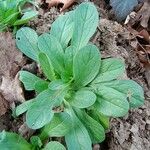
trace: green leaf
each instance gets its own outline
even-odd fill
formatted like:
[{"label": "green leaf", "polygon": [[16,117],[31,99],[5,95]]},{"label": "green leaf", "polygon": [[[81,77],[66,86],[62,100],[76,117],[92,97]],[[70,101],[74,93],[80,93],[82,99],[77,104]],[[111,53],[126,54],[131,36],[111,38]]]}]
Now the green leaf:
[{"label": "green leaf", "polygon": [[55,114],[51,122],[45,126],[44,127],[40,136],[41,139],[44,140],[49,137],[60,137],[64,136],[69,132],[70,128],[70,118],[68,114],[64,112],[57,114]]},{"label": "green leaf", "polygon": [[77,115],[82,122],[86,128],[87,129],[92,141],[92,143],[98,143],[102,142],[105,138],[105,132],[103,126],[98,122],[88,115],[85,111],[81,111],[80,109],[75,109],[77,114]]},{"label": "green leaf", "polygon": [[52,65],[57,73],[60,74],[61,74],[62,71],[63,73],[64,67],[64,53],[62,48],[60,44],[57,39],[53,36],[49,34],[45,33],[46,34],[43,34],[39,37],[38,42],[38,46],[41,52],[44,52],[49,58],[52,64]]},{"label": "green leaf", "polygon": [[125,116],[129,109],[129,104],[126,98],[126,96],[125,96],[121,93],[109,87],[103,86],[102,85],[100,86],[99,87],[96,92],[97,96],[97,100],[95,104],[94,105],[97,110],[103,114],[107,116],[118,117]]},{"label": "green leaf", "polygon": [[70,115],[71,119],[69,120],[71,120],[71,124],[70,124],[72,127],[70,131],[70,133],[69,131],[67,135],[66,133],[65,139],[67,146],[68,150],[92,150],[92,145],[89,134],[88,133],[85,127],[78,118],[75,114],[73,110],[71,108],[67,108],[69,109],[66,109],[66,112]]},{"label": "green leaf", "polygon": [[41,139],[37,136],[32,136],[30,139],[31,144],[36,148],[39,147],[41,148],[42,144],[43,146]]},{"label": "green leaf", "polygon": [[27,27],[25,27],[21,28],[21,29],[17,31],[16,36],[16,43],[18,48],[26,55],[30,58],[36,61],[38,60],[38,58],[39,50],[37,45],[38,37],[37,33],[32,29]]},{"label": "green leaf", "polygon": [[103,83],[104,85],[109,87],[110,88],[117,90],[119,92],[127,98],[128,98],[129,102],[131,108],[135,108],[143,105],[144,103],[144,92],[142,87],[134,81],[132,80],[114,80],[116,81],[112,81],[108,83]]},{"label": "green leaf", "polygon": [[39,94],[35,99],[36,101],[29,109],[27,112],[26,117],[26,122],[29,127],[29,128],[34,129],[38,129],[49,123],[52,120],[54,113],[52,110],[53,107],[59,104],[61,104],[64,99],[64,97],[68,89],[68,87],[66,86],[61,89],[55,90],[48,89]]},{"label": "green leaf", "polygon": [[29,100],[24,102],[18,106],[16,108],[15,112],[16,116],[18,116],[22,114],[28,110],[35,102],[35,100],[33,99],[31,100]]},{"label": "green leaf", "polygon": [[8,17],[4,19],[1,23],[3,24],[7,24],[5,25],[10,24],[11,25],[14,21],[15,20],[16,20],[19,14],[19,12],[13,12],[15,13],[10,12],[13,14],[9,14],[9,17],[7,14]]},{"label": "green leaf", "polygon": [[3,150],[32,150],[32,146],[23,138],[17,134],[15,133],[11,133],[3,131],[1,132],[0,133],[0,148]]},{"label": "green leaf", "polygon": [[56,79],[54,69],[51,63],[51,62],[45,53],[40,53],[39,56],[39,61],[43,71],[46,77],[51,81]]},{"label": "green leaf", "polygon": [[98,73],[99,72],[100,64],[100,54],[96,46],[92,45],[88,45],[78,51],[75,56],[74,61],[73,67],[74,81],[75,79],[74,84],[75,84],[74,86],[78,88],[85,86],[93,80]]},{"label": "green leaf", "polygon": [[96,96],[93,92],[86,89],[80,89],[80,90],[73,94],[73,95],[70,102],[71,105],[78,108],[86,108],[94,104],[96,100]]},{"label": "green leaf", "polygon": [[66,150],[64,146],[60,143],[56,141],[51,141],[53,142],[49,142],[44,149],[41,150]]},{"label": "green leaf", "polygon": [[122,60],[121,59],[113,58],[107,58],[109,59],[105,59],[101,61],[101,65],[99,73],[96,78],[91,82],[94,83],[99,83],[114,80],[112,79],[117,79],[118,77],[122,75],[125,70],[125,66]]},{"label": "green leaf", "polygon": [[89,116],[90,116],[98,122],[103,126],[105,130],[109,129],[109,117],[106,116],[94,109],[95,110],[91,110],[87,112]]},{"label": "green leaf", "polygon": [[42,79],[41,79],[33,74],[27,71],[20,71],[19,74],[20,74],[19,79],[22,83],[23,82],[24,85],[26,90],[35,90],[35,84],[37,81],[41,81],[42,83]]},{"label": "green leaf", "polygon": [[78,50],[86,45],[89,41],[92,36],[95,32],[98,25],[99,19],[98,13],[95,6],[91,3],[83,3],[75,10],[74,21],[75,25],[74,26],[74,30],[72,40],[72,42],[71,42],[73,46],[77,47]]},{"label": "green leaf", "polygon": [[59,80],[52,81],[49,85],[49,89],[53,91],[58,91],[59,94],[59,91],[62,92],[63,96],[62,97],[58,97],[58,98],[57,102],[56,100],[54,106],[56,107],[60,106],[62,102],[64,99],[64,97],[67,92],[69,88],[69,84],[68,83],[64,83],[62,80],[58,79]]},{"label": "green leaf", "polygon": [[38,13],[38,12],[33,10],[31,11],[25,12],[21,19],[16,21],[14,24],[14,26],[19,25],[25,24],[30,20],[39,14]]},{"label": "green leaf", "polygon": [[59,17],[54,21],[51,27],[50,34],[57,38],[57,39],[60,43],[63,49],[67,47],[69,42],[72,37],[73,31],[73,14],[74,14],[72,11],[67,13],[66,14]]},{"label": "green leaf", "polygon": [[64,58],[65,62],[64,60],[65,66],[65,70],[67,73],[68,74],[71,76],[73,76],[73,59],[75,54],[76,48],[72,46],[70,46],[66,48]]},{"label": "green leaf", "polygon": [[52,97],[53,93],[49,90],[46,90],[44,91],[37,96],[35,100],[37,101],[31,106],[27,112],[26,117],[26,122],[29,128],[34,129],[38,129],[44,126],[45,125],[50,122],[53,117],[54,113],[52,110],[53,105],[54,103],[54,99],[52,99]]},{"label": "green leaf", "polygon": [[60,79],[50,82],[49,87],[49,89],[54,90],[59,90],[64,89],[67,85],[68,87],[68,84],[63,82],[61,79]]},{"label": "green leaf", "polygon": [[39,93],[43,92],[44,90],[48,89],[49,82],[45,81],[46,80],[43,80],[35,82],[34,87],[36,92]]}]

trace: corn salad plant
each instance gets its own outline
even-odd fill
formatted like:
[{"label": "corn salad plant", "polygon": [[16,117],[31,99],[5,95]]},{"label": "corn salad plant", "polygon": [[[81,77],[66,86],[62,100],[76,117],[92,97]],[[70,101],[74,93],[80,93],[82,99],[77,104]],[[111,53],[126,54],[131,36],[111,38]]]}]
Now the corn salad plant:
[{"label": "corn salad plant", "polygon": [[[143,105],[144,96],[142,87],[132,80],[117,80],[125,72],[125,66],[122,60],[114,58],[102,59],[99,50],[96,46],[88,42],[96,30],[99,22],[99,16],[95,6],[91,3],[82,3],[78,8],[59,17],[52,25],[49,33],[45,33],[39,36],[37,34],[33,29],[26,27],[20,29],[16,35],[16,42],[17,46],[24,54],[38,63],[43,71],[44,77],[43,79],[27,71],[20,71],[20,80],[23,84],[26,90],[36,92],[36,97],[25,102],[16,108],[16,115],[18,116],[26,112],[26,123],[30,129],[40,129],[41,133],[37,136],[31,139],[35,149],[42,148],[43,141],[50,137],[64,137],[67,149],[70,150],[92,150],[92,143],[101,143],[105,138],[105,132],[109,127],[109,117],[121,117],[127,114],[129,109],[138,107]],[[44,149],[50,150],[57,149],[61,150],[65,149],[64,146],[55,141],[49,143]],[[20,145],[26,145],[26,150],[30,150],[33,146],[25,144],[24,139]],[[9,135],[5,132],[5,141]],[[15,144],[10,138],[10,143],[13,143],[15,148]],[[4,143],[2,139],[0,145]],[[19,150],[17,146],[15,150]]]}]

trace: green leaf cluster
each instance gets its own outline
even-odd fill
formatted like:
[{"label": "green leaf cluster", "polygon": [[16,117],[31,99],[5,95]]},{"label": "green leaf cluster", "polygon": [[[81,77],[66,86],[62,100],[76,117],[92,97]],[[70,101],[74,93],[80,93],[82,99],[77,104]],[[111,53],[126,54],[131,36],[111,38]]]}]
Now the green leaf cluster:
[{"label": "green leaf cluster", "polygon": [[65,147],[63,145],[56,141],[54,141],[47,143],[45,147],[43,149],[42,146],[43,145],[39,137],[37,136],[32,136],[30,139],[30,143],[29,143],[22,137],[15,133],[11,133],[4,131],[3,130],[0,134],[0,148],[4,150],[39,150],[39,147],[42,150],[65,150]]},{"label": "green leaf cluster", "polygon": [[[97,27],[99,22],[99,18],[98,13],[95,7],[92,3],[82,3],[78,8],[59,17],[52,25],[49,33],[45,33],[39,36],[37,34],[34,30],[26,27],[19,30],[16,35],[16,43],[18,48],[26,55],[38,63],[43,71],[44,78],[41,78],[27,71],[20,71],[20,79],[26,90],[35,91],[37,95],[34,99],[28,100],[16,108],[16,116],[26,112],[26,122],[30,129],[38,129],[42,128],[41,133],[39,137],[42,142],[49,137],[65,137],[65,140],[68,150],[92,150],[92,143],[97,143],[102,142],[105,138],[105,130],[109,128],[109,117],[122,117],[128,113],[129,108],[134,108],[142,106],[144,99],[142,86],[131,80],[117,80],[125,72],[125,66],[122,60],[114,58],[102,59],[99,50],[96,46],[89,42]],[[44,149],[48,149],[52,146],[50,142]],[[54,145],[58,146],[58,143],[53,143]],[[65,149],[60,146],[62,150]]]},{"label": "green leaf cluster", "polygon": [[22,9],[24,5],[28,2],[33,3],[32,0],[0,0],[0,32],[4,31],[9,27],[16,27],[20,25],[25,24],[30,20],[36,16],[37,16],[38,12],[34,10],[28,9]]}]

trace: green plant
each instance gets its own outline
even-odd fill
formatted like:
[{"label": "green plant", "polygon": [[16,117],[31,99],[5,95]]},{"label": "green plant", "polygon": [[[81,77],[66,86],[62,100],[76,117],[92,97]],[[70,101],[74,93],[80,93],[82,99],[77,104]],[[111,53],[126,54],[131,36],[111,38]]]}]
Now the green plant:
[{"label": "green plant", "polygon": [[116,80],[125,72],[125,66],[122,60],[114,58],[105,59],[101,59],[99,49],[94,45],[88,43],[91,37],[94,33],[98,25],[99,21],[98,13],[94,5],[90,3],[82,3],[78,8],[60,17],[52,24],[50,33],[44,33],[38,37],[37,33],[33,30],[26,27],[19,30],[16,35],[16,43],[18,47],[25,55],[39,63],[45,76],[44,78],[40,78],[29,72],[25,71],[20,71],[20,79],[24,85],[25,89],[30,91],[35,90],[38,95],[33,99],[25,102],[16,108],[16,115],[18,116],[27,111],[26,116],[26,123],[30,129],[38,129],[42,128],[39,137],[42,142],[49,137],[65,137],[65,140],[68,150],[92,150],[92,143],[97,143],[102,142],[105,138],[105,130],[109,128],[109,117],[119,117],[123,116],[128,112],[129,108],[135,108],[141,106],[144,100],[143,89],[135,82],[131,80]]},{"label": "green plant", "polygon": [[32,136],[30,139],[30,143],[29,143],[22,137],[15,133],[11,133],[3,131],[3,132],[0,133],[0,145],[1,149],[8,150],[39,150],[37,149],[46,150],[65,150],[65,147],[63,145],[56,141],[54,141],[47,143],[45,147],[43,148],[41,148],[43,144],[42,143],[39,137],[36,136]]},{"label": "green plant", "polygon": [[28,2],[29,2],[34,4],[35,3],[31,1],[33,0],[0,0],[0,32],[3,31],[4,31],[9,27],[15,27],[20,25],[25,24],[30,20],[36,16],[37,16],[38,12],[34,10],[26,9],[22,9],[23,6]]}]

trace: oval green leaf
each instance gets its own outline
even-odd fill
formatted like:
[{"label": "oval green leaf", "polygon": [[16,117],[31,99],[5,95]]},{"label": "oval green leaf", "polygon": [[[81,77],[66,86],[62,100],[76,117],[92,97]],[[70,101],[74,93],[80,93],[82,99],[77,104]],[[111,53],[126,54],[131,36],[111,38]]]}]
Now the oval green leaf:
[{"label": "oval green leaf", "polygon": [[45,53],[40,53],[39,56],[38,56],[41,67],[46,77],[51,81],[56,79],[54,69],[51,63],[51,62]]},{"label": "oval green leaf", "polygon": [[95,104],[94,105],[97,110],[103,114],[107,116],[118,117],[120,117],[126,115],[129,109],[129,104],[126,98],[126,96],[125,96],[116,90],[113,89],[109,87],[103,86],[101,85],[97,90],[96,95],[97,93],[97,100]]},{"label": "oval green leaf", "polygon": [[45,33],[41,35],[38,40],[38,46],[41,52],[44,52],[49,58],[51,62],[53,67],[54,67],[54,69],[57,73],[61,75],[61,74],[64,70],[64,53],[62,48],[60,44],[57,39],[53,36],[49,34]]},{"label": "oval green leaf", "polygon": [[100,64],[100,55],[99,51],[96,46],[92,45],[88,45],[84,47],[77,52],[74,58],[73,69],[74,81],[74,85],[77,89],[78,88],[85,86],[93,80],[98,73],[99,72]]},{"label": "oval green leaf", "polygon": [[48,123],[50,122],[53,117],[54,113],[52,110],[52,109],[54,102],[52,98],[53,93],[49,90],[46,90],[44,91],[37,96],[35,100],[37,101],[31,106],[27,112],[26,117],[26,122],[29,128],[34,129],[38,129],[42,127]]},{"label": "oval green leaf", "polygon": [[74,26],[73,19],[73,14],[75,14],[71,11],[72,12],[67,12],[66,14],[59,17],[54,21],[51,27],[50,34],[51,34],[55,37],[56,37],[58,41],[59,41],[63,49],[65,49],[68,45],[69,42],[72,37],[73,31],[73,24]]},{"label": "oval green leaf", "polygon": [[64,112],[63,113],[55,114],[53,118],[50,123],[45,126],[44,127],[40,136],[41,139],[44,140],[49,137],[60,137],[64,136],[69,132],[70,128],[70,118],[68,114]]},{"label": "oval green leaf", "polygon": [[18,116],[22,114],[28,110],[35,102],[35,100],[33,99],[31,100],[29,100],[24,102],[18,106],[16,108],[15,112],[16,116]]},{"label": "oval green leaf", "polygon": [[94,33],[95,32],[98,25],[99,19],[98,12],[96,8],[93,4],[88,2],[89,3],[83,3],[75,10],[74,21],[74,28],[73,35],[72,39],[71,44],[77,48],[78,50],[83,47],[87,44]]},{"label": "oval green leaf", "polygon": [[72,97],[70,102],[72,106],[79,108],[86,108],[94,104],[96,100],[96,95],[91,91],[84,89],[82,89],[80,90],[75,93],[74,94]]},{"label": "oval green leaf", "polygon": [[78,118],[75,114],[73,110],[70,108],[65,111],[70,115],[71,120],[70,118],[72,129],[71,127],[70,133],[69,131],[68,134],[65,135],[65,139],[67,146],[68,150],[92,150],[92,145],[90,137],[88,132],[85,127]]},{"label": "oval green leaf", "polygon": [[116,81],[112,81],[108,83],[102,83],[106,86],[114,89],[123,94],[128,100],[131,108],[134,108],[142,106],[144,103],[144,93],[143,89],[139,84],[132,80],[114,80]]},{"label": "oval green leaf", "polygon": [[16,36],[16,43],[18,48],[27,56],[32,59],[36,61],[38,60],[38,55],[39,51],[37,43],[38,41],[38,36],[36,32],[32,29],[27,27],[25,27],[21,28],[21,29],[17,31]]},{"label": "oval green leaf", "polygon": [[76,108],[76,112],[79,118],[82,122],[86,128],[87,129],[92,141],[92,143],[98,143],[102,142],[105,138],[105,131],[102,125],[91,117],[84,111],[77,109]]},{"label": "oval green leaf", "polygon": [[103,82],[110,81],[117,78],[123,74],[125,70],[125,65],[121,59],[113,58],[108,58],[110,59],[105,59],[101,61],[101,65],[100,70],[97,76],[92,82],[93,83],[97,83],[95,84]]},{"label": "oval green leaf", "polygon": [[25,12],[21,19],[16,21],[14,24],[14,26],[19,25],[25,24],[30,20],[37,16],[38,15],[38,11],[36,11],[32,10],[32,11]]},{"label": "oval green leaf", "polygon": [[27,71],[20,71],[19,74],[20,75],[19,78],[20,81],[23,82],[24,86],[26,90],[35,90],[35,83],[38,81],[42,82],[43,80],[31,73]]}]

